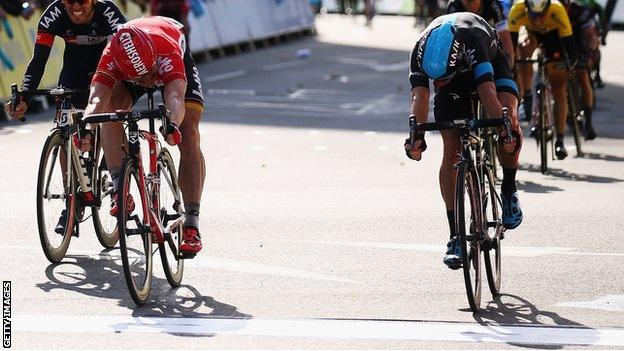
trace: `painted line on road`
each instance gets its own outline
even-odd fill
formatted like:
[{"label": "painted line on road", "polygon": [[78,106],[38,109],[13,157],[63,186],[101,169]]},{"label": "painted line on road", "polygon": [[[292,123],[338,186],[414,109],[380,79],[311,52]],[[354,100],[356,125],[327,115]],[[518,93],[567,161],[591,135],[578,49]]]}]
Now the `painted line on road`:
[{"label": "painted line on road", "polygon": [[234,335],[313,338],[359,339],[407,340],[505,343],[543,345],[581,345],[624,346],[624,329],[596,329],[572,327],[517,326],[483,325],[472,323],[453,323],[410,321],[311,319],[280,320],[276,319],[178,318],[115,316],[24,315],[15,315],[12,323],[14,330],[25,332],[86,333],[161,333],[195,335]]},{"label": "painted line on road", "polygon": [[[504,245],[504,255],[515,257],[534,257],[548,255],[566,255],[603,256],[622,257],[624,254],[620,253],[604,253],[582,252],[571,252],[578,249],[571,247],[545,247],[541,246],[535,247],[511,246]],[[399,243],[377,242],[351,242],[329,241],[302,240],[302,242],[331,245],[389,249],[408,250],[437,253],[445,252],[447,246],[440,244],[411,244]]]},{"label": "painted line on road", "polygon": [[[254,262],[215,257],[205,258],[198,257],[185,262],[186,267],[199,268],[214,270],[263,275],[278,276],[292,278],[298,278],[341,283],[358,284],[364,284],[356,280],[342,278],[326,274],[280,266],[263,264]],[[94,260],[103,260],[116,261],[121,267],[121,257],[118,249],[111,251],[96,254],[83,250],[74,250],[70,249],[66,259],[88,258]],[[41,249],[37,247],[6,245],[0,245],[0,249],[22,250],[33,251],[40,251]],[[69,264],[76,263],[68,260],[63,262]]]},{"label": "painted line on road", "polygon": [[558,303],[557,306],[571,307],[587,309],[602,310],[609,311],[624,312],[624,295],[606,295],[590,301],[578,301],[566,302]]},{"label": "painted line on road", "polygon": [[263,67],[262,68],[263,71],[270,71],[300,66],[306,63],[303,61],[289,61],[291,62],[286,62],[269,65],[267,65]]},{"label": "painted line on road", "polygon": [[208,77],[203,79],[207,82],[212,82],[229,79],[239,77],[244,75],[248,72],[244,70],[237,70],[239,71],[235,71],[222,74]]}]

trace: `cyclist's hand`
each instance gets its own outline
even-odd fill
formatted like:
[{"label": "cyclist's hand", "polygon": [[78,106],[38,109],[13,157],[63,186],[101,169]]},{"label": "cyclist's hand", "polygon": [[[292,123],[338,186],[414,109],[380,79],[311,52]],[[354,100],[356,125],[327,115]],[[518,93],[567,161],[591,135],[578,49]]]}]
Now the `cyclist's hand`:
[{"label": "cyclist's hand", "polygon": [[182,141],[182,135],[177,125],[173,123],[169,122],[167,126],[166,132],[162,126],[160,127],[160,131],[163,136],[168,144],[172,146],[177,145]]},{"label": "cyclist's hand", "polygon": [[6,110],[7,110],[10,117],[15,120],[15,119],[19,119],[23,117],[26,112],[27,108],[27,104],[23,101],[20,101],[14,110],[11,109],[11,102],[7,102],[6,105]]},{"label": "cyclist's hand", "polygon": [[606,38],[602,37],[604,38],[601,38],[601,42],[602,46],[606,46]]},{"label": "cyclist's hand", "polygon": [[80,140],[78,137],[78,133],[74,133],[73,138],[74,143],[82,152],[86,152],[90,151],[92,146],[93,132],[88,130],[87,129]]},{"label": "cyclist's hand", "polygon": [[513,141],[511,141],[507,134],[506,130],[502,130],[499,134],[499,141],[502,145],[503,149],[506,153],[511,154],[515,153],[519,148],[521,146],[520,137],[519,133],[514,129],[512,129]]},{"label": "cyclist's hand", "polygon": [[408,157],[413,160],[419,161],[421,160],[423,151],[426,150],[426,143],[423,139],[419,139],[415,141],[413,147],[410,144],[410,140],[411,139],[407,138],[404,145],[407,157]]}]

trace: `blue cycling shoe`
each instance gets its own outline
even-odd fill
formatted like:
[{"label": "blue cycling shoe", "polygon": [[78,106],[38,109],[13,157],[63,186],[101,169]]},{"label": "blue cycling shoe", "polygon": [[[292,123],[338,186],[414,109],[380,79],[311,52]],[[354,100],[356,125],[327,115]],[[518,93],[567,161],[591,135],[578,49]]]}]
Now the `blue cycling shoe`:
[{"label": "blue cycling shoe", "polygon": [[518,227],[521,223],[523,218],[523,214],[520,205],[517,191],[509,195],[503,193],[501,194],[503,211],[502,216],[502,221],[505,228],[510,230]]},{"label": "blue cycling shoe", "polygon": [[459,236],[454,236],[447,244],[447,251],[445,256],[443,260],[444,264],[448,266],[451,269],[456,270],[462,267],[462,257],[461,242]]}]

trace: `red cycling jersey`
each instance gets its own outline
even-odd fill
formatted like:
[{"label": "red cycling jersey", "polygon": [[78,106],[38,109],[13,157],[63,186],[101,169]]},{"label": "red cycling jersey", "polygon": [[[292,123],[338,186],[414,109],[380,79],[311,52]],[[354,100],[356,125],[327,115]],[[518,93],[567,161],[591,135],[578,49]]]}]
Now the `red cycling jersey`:
[{"label": "red cycling jersey", "polygon": [[[183,26],[178,22],[170,18],[155,16],[154,17],[142,18],[132,20],[126,23],[138,27],[147,33],[153,42],[156,53],[156,65],[158,68],[158,76],[160,83],[167,84],[177,79],[182,79],[186,81],[185,66],[183,61],[184,53],[186,46],[186,38],[182,31]],[[118,68],[110,51],[110,42],[105,48],[92,81],[100,83],[112,88],[115,82],[129,79]]]}]

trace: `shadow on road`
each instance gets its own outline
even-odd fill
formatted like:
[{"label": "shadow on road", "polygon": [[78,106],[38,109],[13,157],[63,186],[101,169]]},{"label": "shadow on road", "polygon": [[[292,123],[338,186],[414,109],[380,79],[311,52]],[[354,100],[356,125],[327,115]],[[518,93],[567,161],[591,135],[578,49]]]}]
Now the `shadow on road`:
[{"label": "shadow on road", "polygon": [[[75,261],[69,262],[65,261],[58,264],[50,264],[46,269],[46,275],[49,280],[36,286],[46,292],[58,289],[80,293],[94,298],[116,300],[120,306],[132,309],[132,317],[156,317],[171,318],[182,317],[205,318],[217,318],[221,317],[249,319],[253,316],[239,312],[237,307],[216,300],[212,297],[204,295],[192,286],[184,285],[177,288],[171,288],[168,282],[164,279],[153,276],[150,300],[145,306],[136,306],[128,293],[121,264],[121,259],[117,250],[104,250],[97,255],[90,256],[82,255],[68,255],[67,258]],[[189,335],[169,332],[167,326],[163,326],[162,331],[172,335]],[[123,331],[127,326],[117,325],[113,327],[117,331]],[[150,328],[158,328],[158,324],[150,324]],[[193,336],[214,336],[212,335],[199,335],[194,333]]]},{"label": "shadow on road", "polygon": [[542,185],[531,181],[525,181],[517,180],[517,189],[527,193],[548,193],[558,191],[563,191],[563,189],[555,186]]},{"label": "shadow on road", "polygon": [[[563,170],[562,169],[549,167],[546,175],[560,179],[574,181],[580,181],[592,183],[601,183],[606,184],[622,182],[624,181],[624,179],[612,178],[613,177],[600,176],[585,174],[574,173]],[[535,164],[520,163],[518,169],[534,173],[541,173],[540,166]]]},{"label": "shadow on road", "polygon": [[[496,328],[499,334],[504,335],[512,332],[511,330],[508,332],[504,331],[506,326],[510,326],[517,327],[521,326],[532,327],[559,327],[582,328],[586,330],[593,330],[593,329],[574,321],[561,316],[554,312],[540,309],[524,298],[510,294],[502,294],[496,297],[489,303],[478,313],[473,314],[473,318],[480,324],[489,327]],[[563,349],[565,345],[555,345],[506,342],[511,345],[527,348],[552,349]],[[599,338],[598,331],[596,331],[596,340]]]}]

